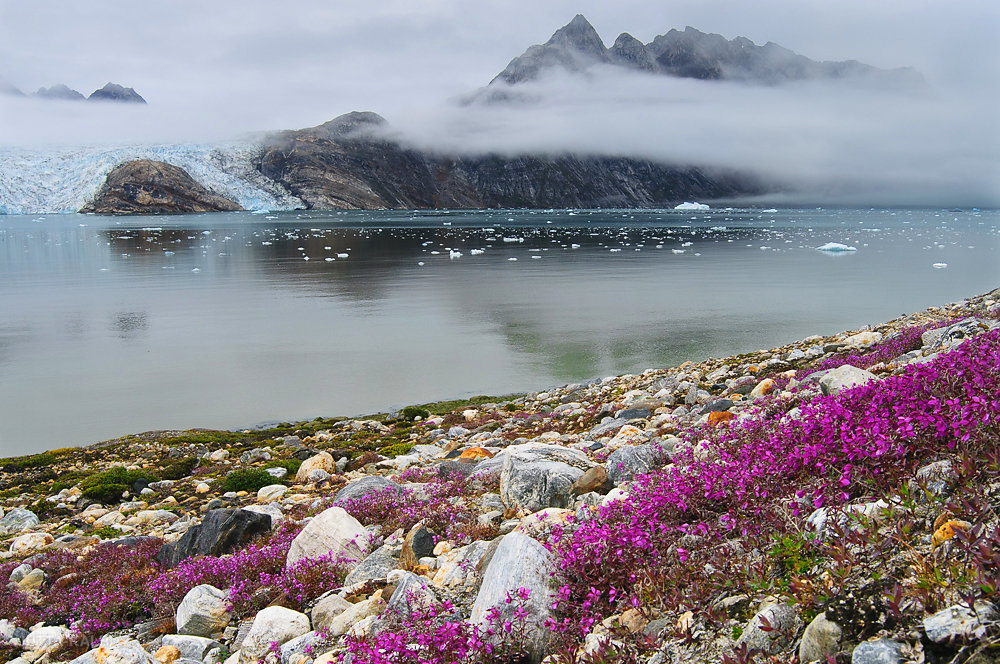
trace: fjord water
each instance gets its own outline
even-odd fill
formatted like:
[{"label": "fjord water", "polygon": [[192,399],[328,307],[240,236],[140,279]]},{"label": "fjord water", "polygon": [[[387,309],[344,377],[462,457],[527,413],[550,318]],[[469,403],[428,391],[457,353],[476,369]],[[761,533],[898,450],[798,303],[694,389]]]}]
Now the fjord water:
[{"label": "fjord water", "polygon": [[[436,399],[512,393],[780,345],[808,336],[854,329],[1000,286],[1000,212],[975,210],[697,210],[232,213],[154,217],[0,215],[0,457],[76,445],[147,430],[190,427],[242,428],[266,421],[371,413]],[[830,241],[852,246],[856,251],[829,253],[814,249]]]}]

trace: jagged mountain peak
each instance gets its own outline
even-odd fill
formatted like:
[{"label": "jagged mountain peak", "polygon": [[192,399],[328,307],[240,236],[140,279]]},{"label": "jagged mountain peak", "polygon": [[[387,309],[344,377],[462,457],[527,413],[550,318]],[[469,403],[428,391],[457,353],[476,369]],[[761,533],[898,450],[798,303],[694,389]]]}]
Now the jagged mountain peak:
[{"label": "jagged mountain peak", "polygon": [[43,87],[38,89],[33,96],[48,99],[56,99],[78,101],[86,99],[82,94],[75,90],[70,88],[67,85],[59,83],[47,88]]},{"label": "jagged mountain peak", "polygon": [[602,39],[590,22],[581,14],[577,14],[569,23],[555,32],[545,45],[550,46],[560,46],[573,49],[580,53],[592,55],[601,58],[606,50]]},{"label": "jagged mountain peak", "polygon": [[341,115],[315,128],[335,137],[344,138],[368,134],[388,127],[388,121],[377,113],[369,111],[353,111]]},{"label": "jagged mountain peak", "polygon": [[146,100],[142,97],[132,88],[109,82],[103,87],[93,92],[88,98],[89,101],[105,101],[147,104]]}]

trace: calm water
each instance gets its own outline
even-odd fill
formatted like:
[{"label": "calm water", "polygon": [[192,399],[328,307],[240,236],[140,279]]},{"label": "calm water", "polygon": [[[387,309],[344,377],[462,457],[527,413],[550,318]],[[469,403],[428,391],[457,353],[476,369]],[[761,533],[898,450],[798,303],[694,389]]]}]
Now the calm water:
[{"label": "calm water", "polygon": [[[672,211],[244,213],[163,217],[0,216],[0,457],[80,444],[150,429],[199,427],[242,428],[264,421],[371,413],[441,398],[510,393],[778,345],[807,336],[855,328],[993,289],[1000,284],[1000,214],[996,211],[832,210],[726,210]],[[858,251],[829,256],[814,248],[831,241],[856,246]]]}]

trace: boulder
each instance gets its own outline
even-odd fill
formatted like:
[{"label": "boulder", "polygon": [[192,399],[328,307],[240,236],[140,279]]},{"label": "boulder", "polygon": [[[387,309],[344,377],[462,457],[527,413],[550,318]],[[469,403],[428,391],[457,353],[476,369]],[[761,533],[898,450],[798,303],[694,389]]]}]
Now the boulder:
[{"label": "boulder", "polygon": [[323,451],[303,461],[296,473],[295,480],[295,484],[304,484],[308,482],[308,477],[312,470],[316,469],[320,469],[330,473],[336,472],[336,464],[333,456],[327,452]]},{"label": "boulder", "polygon": [[230,622],[231,616],[228,606],[228,593],[208,584],[202,584],[194,587],[185,595],[176,612],[176,626],[179,634],[208,637],[220,634]]},{"label": "boulder", "polygon": [[654,443],[622,447],[612,453],[605,461],[604,466],[608,476],[615,485],[632,480],[637,475],[647,474],[664,464],[668,457],[666,453]]},{"label": "boulder", "polygon": [[409,530],[404,539],[399,562],[404,569],[412,569],[419,564],[419,559],[432,555],[435,543],[433,533],[422,524],[418,523]]},{"label": "boulder", "polygon": [[190,635],[169,634],[163,636],[162,640],[163,646],[173,646],[179,650],[183,658],[202,661],[210,650],[221,647],[221,644],[213,639]]},{"label": "boulder", "polygon": [[149,654],[137,640],[128,637],[107,635],[101,639],[99,647],[74,660],[69,664],[159,664],[156,660]]},{"label": "boulder", "polygon": [[270,502],[282,498],[288,490],[288,487],[278,484],[274,484],[263,487],[257,491],[257,501],[264,503]]},{"label": "boulder", "polygon": [[398,545],[392,546],[387,544],[380,547],[364,558],[347,576],[344,582],[344,586],[350,586],[360,582],[385,578],[393,570],[400,566],[400,549]]},{"label": "boulder", "polygon": [[827,618],[826,613],[824,612],[817,615],[809,624],[804,631],[799,648],[799,660],[804,663],[817,661],[826,662],[827,655],[834,656],[838,650],[842,637],[842,629],[837,623]]},{"label": "boulder", "polygon": [[570,489],[571,495],[578,496],[588,493],[593,492],[604,494],[614,487],[614,483],[610,479],[605,468],[600,465],[596,465],[583,473],[574,483]]},{"label": "boulder", "polygon": [[986,634],[987,625],[993,622],[997,617],[997,612],[995,606],[988,602],[976,602],[974,607],[962,605],[953,605],[923,619],[923,627],[928,639],[937,643],[961,644],[982,639]]},{"label": "boulder", "polygon": [[491,542],[475,541],[466,546],[447,551],[438,556],[434,575],[432,581],[436,586],[451,587],[459,587],[473,590],[478,582],[479,575],[477,571],[481,563],[488,554],[491,548]]},{"label": "boulder", "polygon": [[409,616],[415,609],[426,608],[432,604],[436,599],[434,592],[429,587],[425,578],[404,570],[398,570],[390,574],[389,579],[390,584],[394,583],[395,587],[387,603],[387,610],[401,616]]},{"label": "boulder", "polygon": [[15,508],[7,512],[0,520],[0,535],[6,535],[21,532],[32,528],[40,523],[39,517],[29,510],[24,508]]},{"label": "boulder", "polygon": [[373,475],[361,478],[350,483],[339,491],[335,496],[335,502],[340,503],[350,500],[355,500],[366,497],[373,493],[382,491],[386,492],[401,493],[402,490],[398,483],[381,476]]},{"label": "boulder", "polygon": [[240,648],[239,664],[253,664],[264,657],[270,650],[272,642],[280,646],[294,638],[310,632],[310,625],[308,616],[293,610],[279,606],[271,606],[262,610],[257,614],[249,631]]},{"label": "boulder", "polygon": [[534,512],[547,507],[571,507],[573,500],[571,488],[584,472],[595,465],[582,451],[560,446],[536,443],[509,446],[505,451],[500,477],[500,495],[506,508]]},{"label": "boulder", "polygon": [[355,624],[370,616],[380,615],[385,610],[386,601],[380,597],[372,597],[352,605],[333,619],[328,628],[329,636],[335,638],[347,633]]},{"label": "boulder", "polygon": [[517,621],[515,613],[522,605],[527,611],[525,630],[525,644],[528,648],[530,661],[537,664],[544,656],[550,632],[544,625],[555,597],[550,588],[550,580],[558,572],[555,558],[539,542],[523,534],[514,532],[503,537],[496,549],[484,573],[482,583],[471,611],[469,622],[484,629],[489,626],[489,616],[492,609],[497,608],[500,626],[506,621]]},{"label": "boulder", "polygon": [[826,373],[819,381],[821,390],[824,395],[834,395],[843,390],[863,385],[878,379],[873,373],[850,365],[842,365]]},{"label": "boulder", "polygon": [[207,512],[201,524],[188,529],[177,542],[165,544],[158,552],[156,557],[163,565],[172,566],[189,557],[196,555],[213,555],[217,556],[229,553],[244,545],[256,536],[268,532],[271,526],[271,518],[267,515],[240,509],[225,508],[211,510]]},{"label": "boulder", "polygon": [[[767,654],[774,655],[787,650],[791,644],[802,622],[793,606],[782,603],[774,603],[766,606],[755,614],[746,627],[736,643],[737,646],[745,645],[752,650],[760,650]],[[765,628],[763,619],[765,619],[771,628]]]},{"label": "boulder", "polygon": [[352,606],[350,602],[336,594],[330,594],[319,599],[316,603],[311,612],[312,624],[314,628],[318,630],[329,626],[333,619]]},{"label": "boulder", "polygon": [[340,560],[353,569],[365,556],[369,546],[369,535],[367,530],[352,516],[340,507],[332,506],[313,518],[293,540],[288,553],[286,566],[291,566],[303,559],[330,555],[336,560]]},{"label": "boulder", "polygon": [[48,654],[60,651],[67,647],[71,642],[73,634],[70,630],[61,626],[45,626],[34,630],[25,637],[22,644],[24,649],[30,651],[41,654]]},{"label": "boulder", "polygon": [[852,664],[901,664],[905,661],[902,652],[902,644],[889,639],[882,638],[874,641],[861,642],[853,651],[851,660]]},{"label": "boulder", "polygon": [[19,536],[12,541],[10,548],[11,553],[22,554],[44,548],[54,542],[54,538],[50,534],[42,532],[30,532]]}]

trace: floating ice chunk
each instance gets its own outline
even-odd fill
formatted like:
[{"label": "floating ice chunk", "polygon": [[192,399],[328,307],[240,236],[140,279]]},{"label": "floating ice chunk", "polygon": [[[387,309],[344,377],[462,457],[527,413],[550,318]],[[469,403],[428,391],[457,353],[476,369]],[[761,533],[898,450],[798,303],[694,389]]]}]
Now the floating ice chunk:
[{"label": "floating ice chunk", "polygon": [[503,242],[508,243],[523,243],[525,238],[521,237],[507,237],[503,237]]},{"label": "floating ice chunk", "polygon": [[456,259],[460,258],[463,256],[462,252],[454,250],[450,250],[449,253],[449,259],[453,260]]},{"label": "floating ice chunk", "polygon": [[677,254],[681,254],[685,253],[686,250],[682,249],[671,249],[672,253]]},{"label": "floating ice chunk", "polygon": [[511,257],[506,260],[513,262],[519,260],[515,257]]},{"label": "floating ice chunk", "polygon": [[580,248],[581,245],[576,243],[573,243],[570,245],[571,249],[576,249]]},{"label": "floating ice chunk", "polygon": [[696,202],[685,202],[674,207],[675,210],[706,210],[711,209],[709,205]]},{"label": "floating ice chunk", "polygon": [[935,263],[931,266],[934,268],[941,269],[947,268],[949,264],[945,263]]},{"label": "floating ice chunk", "polygon": [[198,273],[201,271],[200,268],[194,267],[196,268],[192,268],[191,272],[194,273]]},{"label": "floating ice chunk", "polygon": [[535,255],[531,256],[532,259],[541,259],[541,256]]},{"label": "floating ice chunk", "polygon": [[335,256],[338,258],[344,259],[349,258],[349,254],[347,253],[339,253]]},{"label": "floating ice chunk", "polygon": [[484,250],[480,249],[471,249],[470,252],[471,255],[480,255],[484,253]]},{"label": "floating ice chunk", "polygon": [[856,247],[846,245],[841,243],[830,242],[816,248],[819,251],[834,253],[843,252],[852,252],[857,251]]},{"label": "floating ice chunk", "polygon": [[332,257],[327,257],[323,260],[326,262],[333,262],[335,259]]}]

